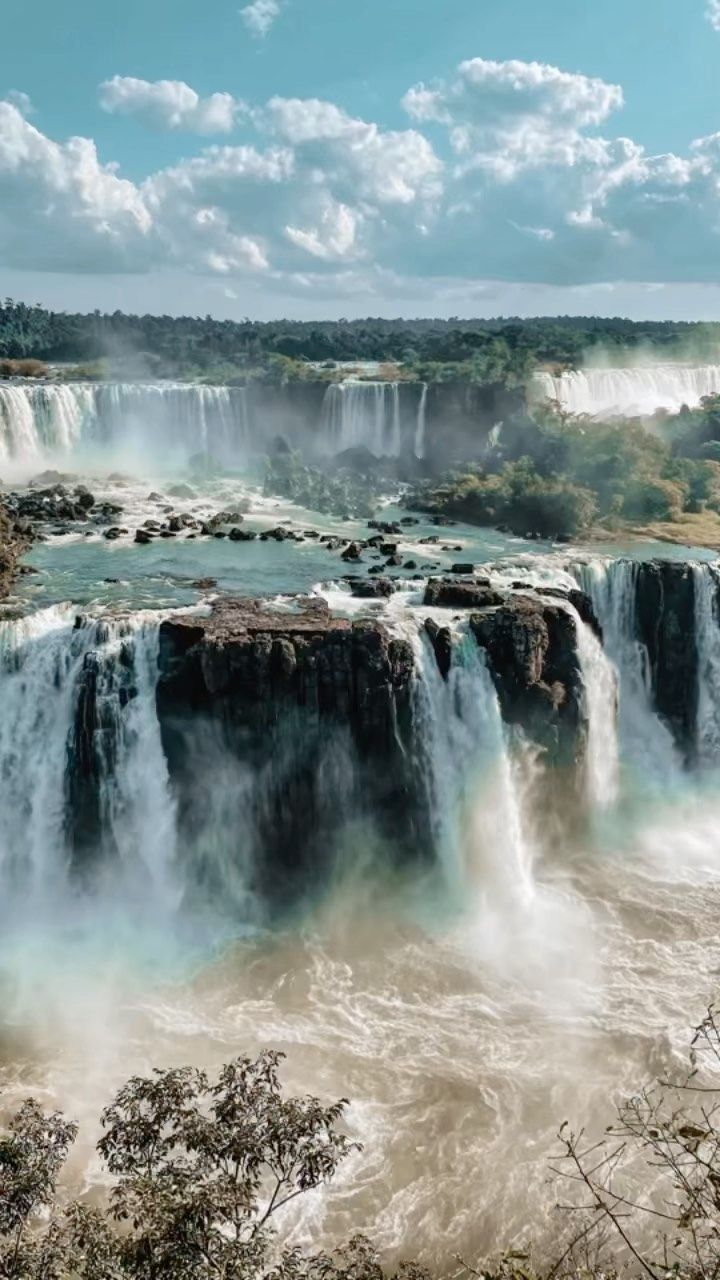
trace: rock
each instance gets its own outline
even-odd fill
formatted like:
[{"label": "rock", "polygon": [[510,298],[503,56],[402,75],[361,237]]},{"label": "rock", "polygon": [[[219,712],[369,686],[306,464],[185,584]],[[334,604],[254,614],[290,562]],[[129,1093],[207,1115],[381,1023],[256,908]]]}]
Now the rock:
[{"label": "rock", "polygon": [[152,532],[142,528],[138,528],[135,533],[134,542],[141,545],[146,545],[154,541]]},{"label": "rock", "polygon": [[413,560],[409,560],[404,563],[403,568],[407,570],[417,570],[417,562]]},{"label": "rock", "polygon": [[52,469],[47,469],[32,478],[29,482],[29,487],[34,488],[38,487],[45,488],[53,486],[63,486],[72,483],[77,477],[72,473],[65,473]]},{"label": "rock", "polygon": [[518,725],[544,752],[549,764],[578,767],[584,759],[587,742],[587,711],[584,687],[577,652],[577,636],[574,618],[559,604],[549,604],[538,595],[517,595],[507,598],[500,607],[471,615],[470,624],[479,644],[486,650],[504,718],[510,724]]},{"label": "rock", "polygon": [[427,618],[424,625],[433,647],[438,668],[442,676],[446,680],[451,669],[452,661],[452,635],[449,628],[441,627],[432,619]]},{"label": "rock", "polygon": [[197,497],[197,491],[188,484],[181,483],[172,486],[168,490],[168,495],[172,497],[183,499],[192,499]]},{"label": "rock", "polygon": [[[424,837],[418,828],[427,803],[413,767],[412,738],[413,651],[407,642],[392,638],[379,621],[334,618],[323,600],[295,600],[296,612],[275,609],[268,601],[223,599],[214,603],[209,616],[174,616],[161,623],[157,704],[162,740],[171,780],[179,805],[178,826],[191,849],[213,813],[208,744],[218,741],[227,770],[235,758],[242,792],[235,801],[232,782],[225,793],[228,851],[235,831],[238,867],[246,864],[249,837],[261,855],[253,865],[262,890],[281,902],[327,872],[322,856],[329,859],[346,822],[352,822],[355,795],[364,812],[371,812],[378,834],[401,857],[415,857]],[[351,760],[351,791],[345,790],[345,762]],[[236,822],[231,806],[237,804]]]},{"label": "rock", "polygon": [[671,730],[676,743],[687,759],[691,759],[695,752],[698,696],[698,653],[695,641],[695,576],[691,565],[682,561],[655,560],[637,564],[634,572],[636,619],[638,638],[647,650],[652,697],[656,709]]},{"label": "rock", "polygon": [[242,542],[253,541],[258,537],[256,532],[243,529],[236,527],[230,529],[228,536],[231,541]]},{"label": "rock", "polygon": [[5,598],[9,593],[16,575],[20,570],[19,562],[20,558],[30,546],[34,537],[32,526],[26,521],[20,522],[8,508],[4,502],[0,502],[0,598]]},{"label": "rock", "polygon": [[474,564],[470,563],[455,563],[450,568],[450,572],[454,574],[463,575],[474,574]]},{"label": "rock", "polygon": [[157,503],[164,503],[165,499],[163,495],[156,491],[151,491],[147,497],[147,501],[151,501]]},{"label": "rock", "polygon": [[364,559],[360,552],[360,547],[355,543],[348,543],[340,558],[344,561],[359,561],[359,559]]},{"label": "rock", "polygon": [[103,535],[106,540],[112,541],[116,540],[122,536],[128,534],[129,530],[128,529],[116,526],[111,526],[105,530]]},{"label": "rock", "polygon": [[402,558],[399,554],[394,554],[389,557],[386,562],[386,567],[401,567],[402,563]]},{"label": "rock", "polygon": [[189,585],[193,588],[199,590],[209,590],[217,586],[217,580],[211,577],[206,577],[191,581]]},{"label": "rock", "polygon": [[84,486],[77,486],[75,490],[75,495],[78,505],[86,511],[92,508],[95,504],[95,499],[91,492]]},{"label": "rock", "polygon": [[[391,579],[383,577],[374,577],[372,581],[365,579],[353,579],[348,581],[352,595],[358,598],[377,599],[387,598],[394,592],[395,586]],[[378,571],[374,568],[369,571],[374,574]]]},{"label": "rock", "polygon": [[480,609],[496,607],[505,603],[506,595],[491,587],[489,579],[476,578],[466,581],[459,581],[443,579],[432,579],[427,583],[423,603],[430,607],[439,607]]}]

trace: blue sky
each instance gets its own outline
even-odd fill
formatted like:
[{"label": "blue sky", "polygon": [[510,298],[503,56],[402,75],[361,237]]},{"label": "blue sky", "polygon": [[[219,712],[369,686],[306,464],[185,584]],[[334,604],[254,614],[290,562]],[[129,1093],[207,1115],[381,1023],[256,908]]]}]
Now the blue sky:
[{"label": "blue sky", "polygon": [[720,318],[720,0],[494,0],[204,0],[110,0],[4,1],[4,29],[13,35],[0,46],[0,286],[4,293],[61,307],[202,312],[239,317],[572,312]]}]

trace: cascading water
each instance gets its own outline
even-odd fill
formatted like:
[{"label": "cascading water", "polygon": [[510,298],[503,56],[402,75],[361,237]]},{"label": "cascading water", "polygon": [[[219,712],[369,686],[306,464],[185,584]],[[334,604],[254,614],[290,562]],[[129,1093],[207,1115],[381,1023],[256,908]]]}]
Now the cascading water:
[{"label": "cascading water", "polygon": [[607,810],[617,801],[619,789],[619,747],[617,731],[618,690],[616,673],[593,629],[584,621],[572,605],[567,605],[575,621],[578,655],[585,688],[588,722],[588,737],[586,763],[586,786],[590,810]]},{"label": "cascading water", "polygon": [[695,641],[698,659],[697,756],[700,764],[717,766],[720,761],[720,623],[719,604],[720,580],[715,566],[696,564],[693,568],[695,591]]},{"label": "cascading water", "polygon": [[[114,879],[137,889],[160,907],[173,896],[174,818],[155,705],[158,623],[156,617],[139,614],[126,618],[77,619],[71,607],[54,607],[21,620],[0,624],[0,696],[3,707],[0,730],[0,882],[6,902],[16,889],[27,898],[61,892],[75,872],[97,870],[112,846]],[[90,851],[98,868],[77,866]],[[84,848],[91,831],[98,834],[97,848]]]},{"label": "cascading water", "polygon": [[652,704],[648,658],[645,647],[639,639],[636,620],[638,563],[628,560],[597,560],[574,566],[575,575],[581,587],[590,598],[603,630],[605,651],[618,670],[620,691],[619,708],[620,735],[624,757],[633,768],[660,785],[678,777],[680,763],[671,732],[657,715]]},{"label": "cascading water", "polygon": [[420,635],[414,621],[403,632],[413,645],[418,673],[415,689],[417,740],[434,828],[436,851],[452,891],[493,900],[494,904],[526,906],[533,899],[532,850],[524,828],[519,767],[511,755],[507,731],[502,721],[497,695],[481,649],[468,630],[456,629],[453,646],[453,661],[446,681],[442,678],[428,637]]},{"label": "cascading water", "polygon": [[[401,404],[401,384],[394,382],[374,382],[349,379],[343,382],[331,384],[326,391],[323,404],[320,435],[323,452],[332,454],[359,447],[366,448],[377,457],[399,457],[404,449]],[[428,389],[426,384],[422,384],[418,401],[417,415],[411,449],[419,459],[425,457],[425,445]]]},{"label": "cascading water", "polygon": [[415,456],[419,459],[424,459],[426,455],[426,430],[428,387],[426,383],[422,383],[421,392],[418,408],[418,413],[415,436],[414,447]]},{"label": "cascading water", "polygon": [[76,453],[114,449],[121,453],[163,456],[208,451],[225,460],[235,460],[249,450],[251,440],[246,389],[182,384],[109,383],[87,384],[0,383],[0,461],[34,461],[47,456],[66,459]]},{"label": "cascading water", "polygon": [[398,383],[378,382],[362,382],[350,380],[328,386],[322,410],[321,436],[326,452],[337,453],[351,448],[364,447],[376,456],[398,456],[401,450],[399,388]]},{"label": "cascading water", "polygon": [[660,408],[676,413],[684,405],[695,408],[703,397],[720,394],[720,365],[697,366],[677,364],[658,364],[644,367],[607,369],[597,368],[565,372],[556,376],[545,372],[534,375],[530,395],[534,401],[556,400],[566,412],[596,417],[603,415],[651,416]]}]

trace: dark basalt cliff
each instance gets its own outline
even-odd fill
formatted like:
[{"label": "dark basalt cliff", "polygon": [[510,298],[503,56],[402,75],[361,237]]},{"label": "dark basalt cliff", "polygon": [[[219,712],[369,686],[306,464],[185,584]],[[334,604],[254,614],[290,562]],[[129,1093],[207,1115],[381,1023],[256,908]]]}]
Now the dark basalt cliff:
[{"label": "dark basalt cliff", "polygon": [[635,614],[637,635],[647,652],[649,684],[654,706],[669,727],[680,750],[689,761],[695,750],[698,703],[698,648],[696,634],[696,599],[697,581],[692,566],[685,562],[666,560],[656,560],[638,564],[635,573]]},{"label": "dark basalt cliff", "polygon": [[497,609],[471,615],[470,624],[478,642],[486,651],[505,722],[522,728],[547,754],[548,764],[567,766],[580,765],[584,756],[587,737],[587,712],[584,686],[578,658],[576,625],[573,616],[559,604],[549,604],[536,595],[516,594]]},{"label": "dark basalt cliff", "polygon": [[[427,584],[424,601],[428,606],[470,610],[470,626],[477,640],[486,653],[506,723],[521,727],[545,752],[547,762],[553,765],[579,765],[584,757],[587,735],[587,713],[584,687],[578,658],[576,621],[572,613],[561,603],[565,599],[595,631],[601,632],[589,598],[579,591],[545,590],[541,593],[520,583],[507,592],[493,587],[487,579],[434,579]],[[428,627],[442,674],[446,675],[452,662],[449,632],[432,621]]]},{"label": "dark basalt cliff", "polygon": [[304,875],[317,875],[339,830],[371,816],[375,830],[408,857],[422,840],[425,816],[414,794],[416,783],[410,749],[413,658],[410,646],[391,637],[380,623],[333,618],[323,601],[299,600],[295,612],[273,609],[266,601],[222,600],[207,617],[189,616],[170,618],[161,627],[157,701],[164,746],[187,841],[202,844],[202,832],[208,828],[214,770],[231,758],[238,769],[230,786],[243,785],[250,827],[237,835],[253,847],[263,891],[279,897],[294,891]]}]

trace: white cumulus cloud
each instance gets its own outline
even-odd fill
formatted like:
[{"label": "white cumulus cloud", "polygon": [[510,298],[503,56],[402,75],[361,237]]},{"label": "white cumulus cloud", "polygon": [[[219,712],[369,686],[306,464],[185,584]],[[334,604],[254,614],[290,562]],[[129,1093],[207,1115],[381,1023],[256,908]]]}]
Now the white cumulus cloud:
[{"label": "white cumulus cloud", "polygon": [[158,129],[177,130],[204,135],[230,132],[235,126],[238,117],[246,111],[244,103],[225,92],[217,92],[203,99],[187,84],[181,81],[162,80],[151,82],[141,79],[117,75],[100,85],[100,103],[105,112],[137,117],[150,126]]},{"label": "white cumulus cloud", "polygon": [[720,31],[720,0],[708,0],[706,11],[706,15],[708,20],[715,29]]},{"label": "white cumulus cloud", "polygon": [[241,9],[240,14],[245,24],[253,35],[262,38],[266,36],[279,16],[282,8],[282,0],[253,0],[253,2]]},{"label": "white cumulus cloud", "polygon": [[423,83],[410,89],[402,101],[407,112],[415,121],[441,123],[448,128],[452,148],[464,164],[484,167],[509,180],[522,169],[554,162],[571,165],[584,158],[603,158],[603,142],[585,131],[603,124],[623,103],[622,89],[615,85],[536,62],[526,63],[515,60],[498,62],[476,58],[461,62],[455,80],[428,88]]}]

